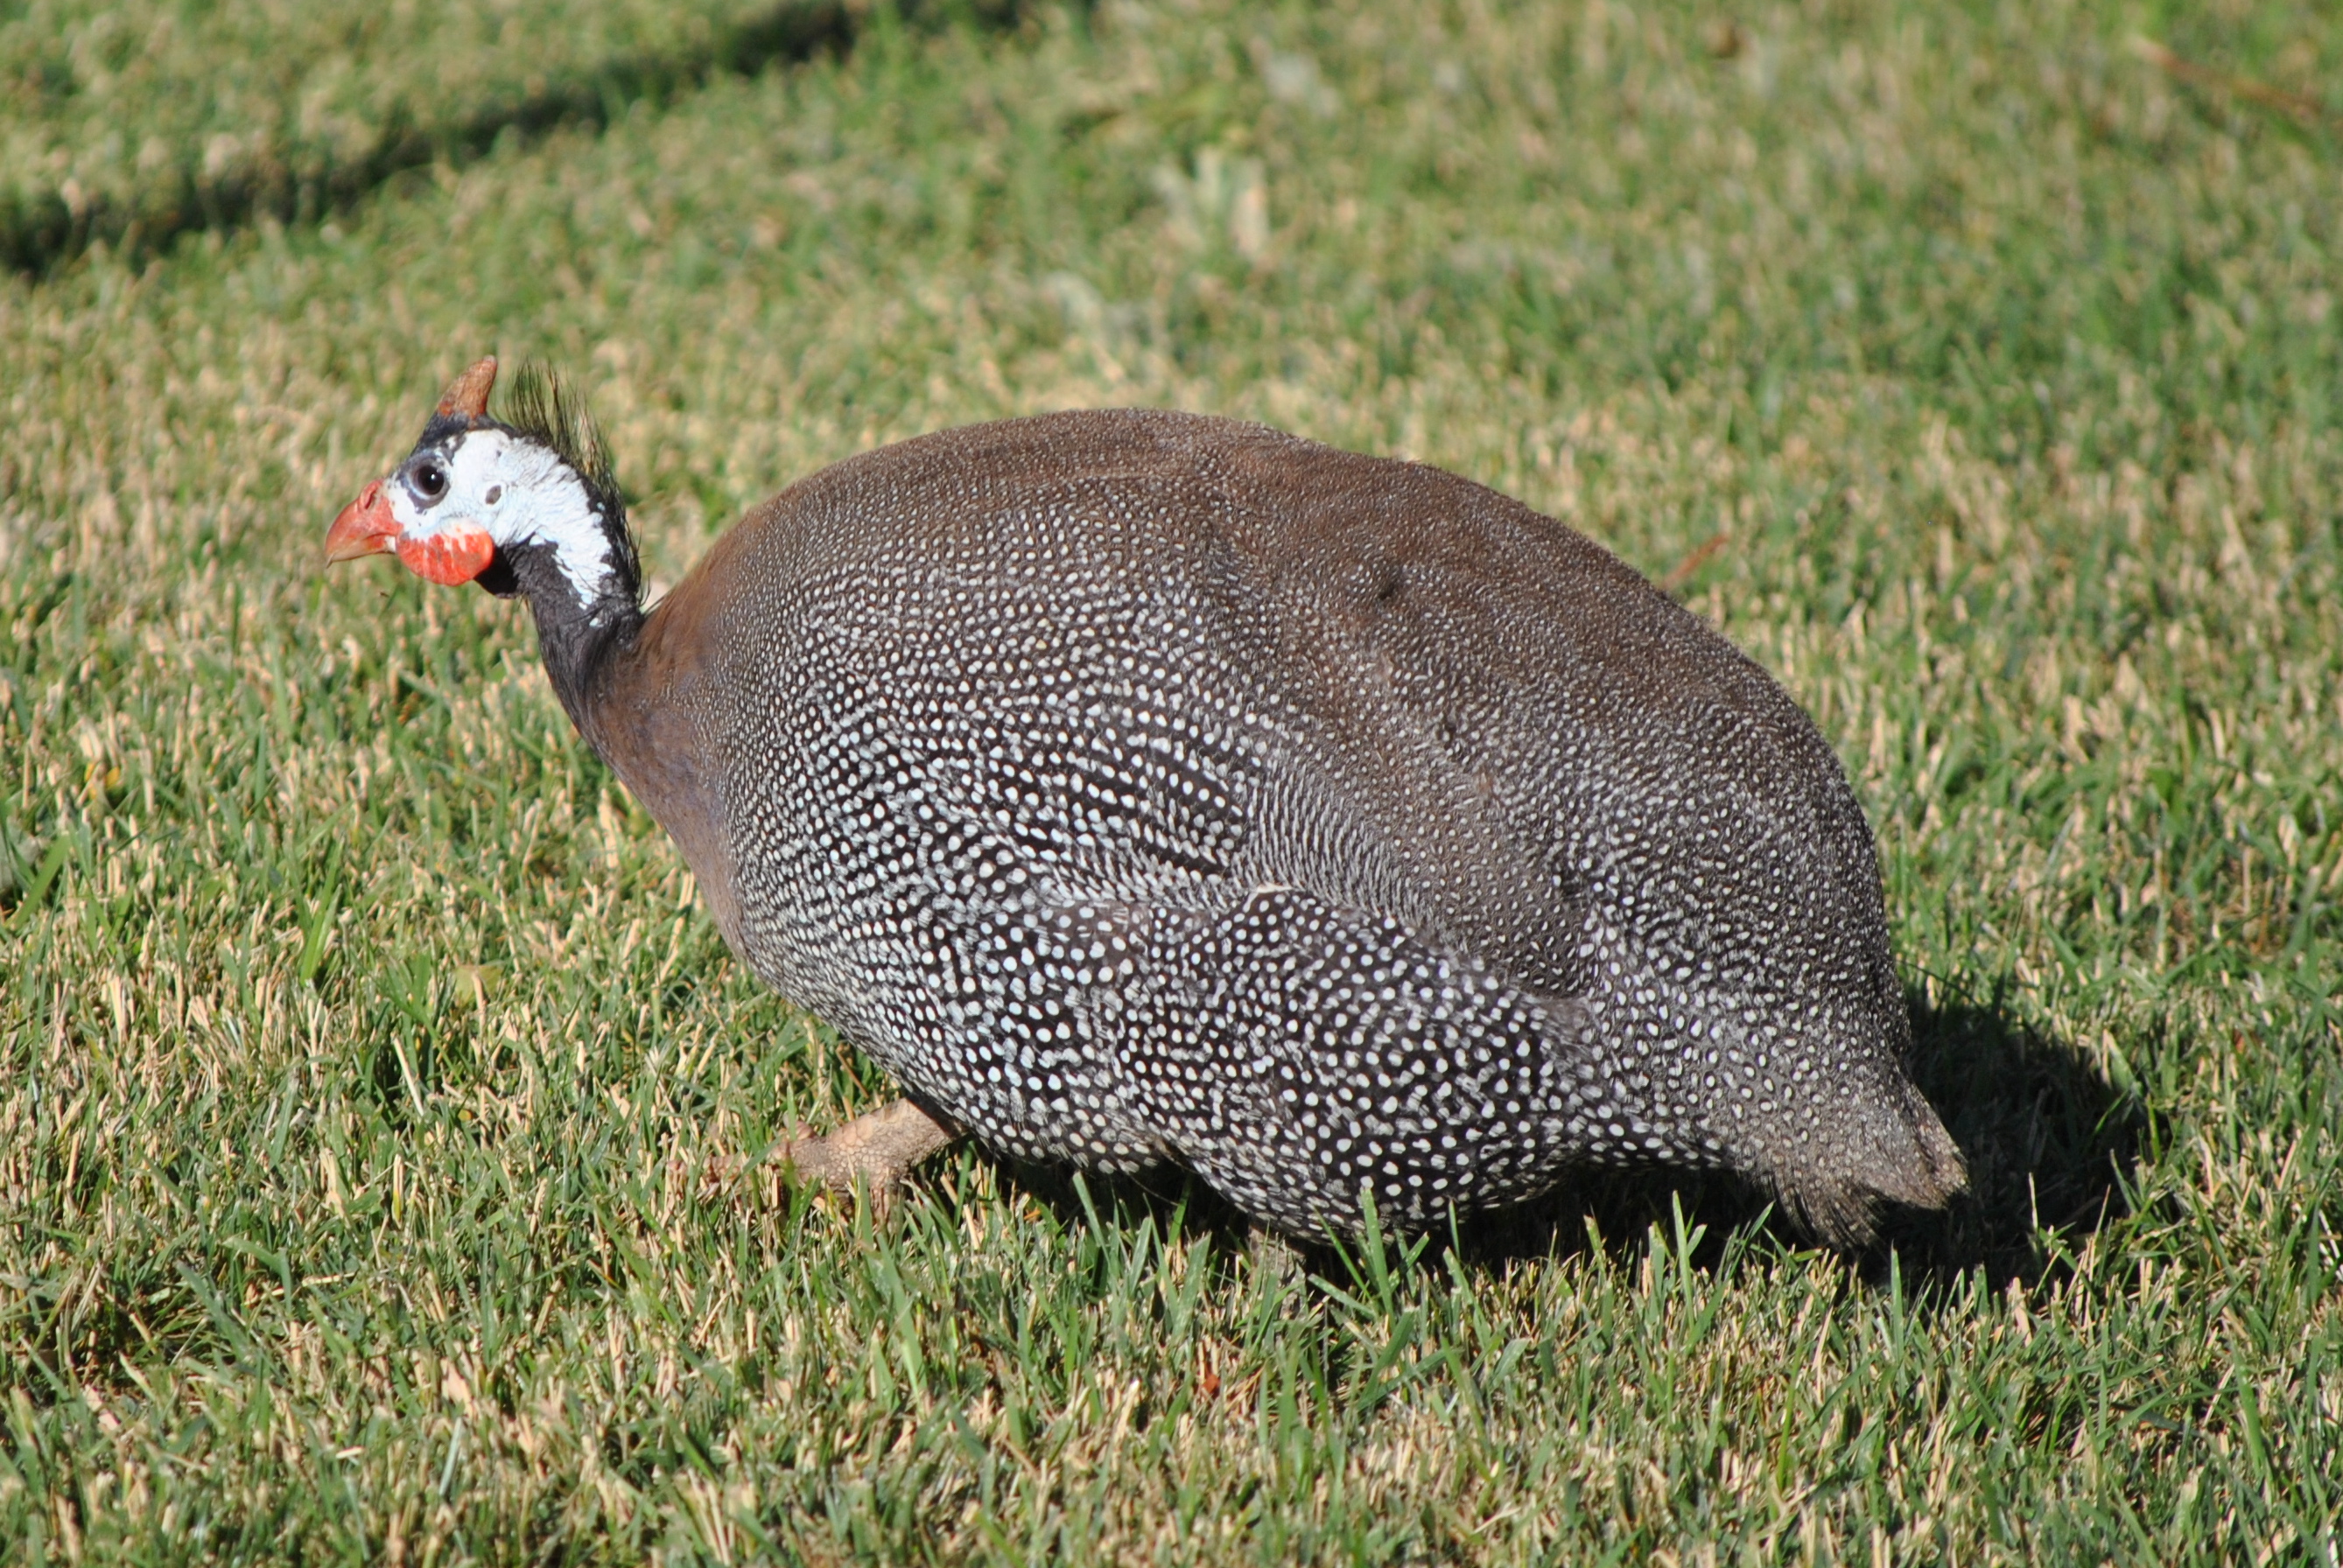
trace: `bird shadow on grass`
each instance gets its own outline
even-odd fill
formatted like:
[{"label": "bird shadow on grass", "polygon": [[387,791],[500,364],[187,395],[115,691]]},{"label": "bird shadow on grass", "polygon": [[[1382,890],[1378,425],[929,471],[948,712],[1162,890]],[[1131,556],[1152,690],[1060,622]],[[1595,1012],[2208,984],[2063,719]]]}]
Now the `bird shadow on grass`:
[{"label": "bird shadow on grass", "polygon": [[2008,1000],[2011,982],[2005,980],[1990,999],[1931,998],[1916,987],[1910,997],[1916,1040],[1914,1074],[1967,1159],[1970,1190],[1942,1212],[1894,1215],[1882,1234],[1902,1257],[1905,1277],[1941,1281],[1982,1268],[1996,1290],[2015,1282],[2031,1287],[2058,1266],[2053,1240],[2078,1244],[2130,1211],[2127,1184],[2151,1129],[2148,1112],[2137,1095],[2116,1086],[2074,1043],[2045,1033],[2019,1017]]},{"label": "bird shadow on grass", "polygon": [[[1896,1276],[1921,1300],[1941,1297],[1956,1279],[1979,1271],[1996,1292],[2016,1282],[2030,1288],[2059,1266],[2059,1238],[2072,1245],[2127,1212],[2125,1181],[2148,1129],[2147,1112],[2075,1047],[2023,1020],[2002,988],[1990,997],[1947,995],[1916,985],[1906,993],[1914,1030],[1913,1076],[1965,1155],[1970,1186],[1940,1212],[1888,1205],[1878,1215],[1878,1238],[1852,1258],[1862,1279],[1877,1286]],[[1639,1257],[1653,1229],[1670,1235],[1680,1211],[1686,1230],[1705,1228],[1694,1264],[1714,1269],[1735,1237],[1755,1227],[1786,1248],[1815,1246],[1754,1181],[1726,1173],[1649,1171],[1584,1172],[1545,1199],[1491,1221],[1464,1243],[1467,1253],[1495,1265],[1523,1255],[1569,1255],[1599,1247],[1619,1263]]]},{"label": "bird shadow on grass", "polygon": [[[1996,1292],[2015,1282],[2030,1288],[2060,1267],[2061,1240],[2070,1248],[2128,1211],[2125,1181],[2149,1126],[2139,1101],[2113,1084],[2077,1049],[2021,1019],[2003,991],[1988,999],[1936,995],[1916,986],[1908,994],[1915,1035],[1914,1076],[1965,1154],[1971,1185],[1941,1213],[1891,1207],[1880,1215],[1878,1239],[1852,1260],[1864,1281],[1881,1287],[1895,1274],[1919,1302],[1943,1298],[1955,1281],[1978,1271]],[[1614,1266],[1638,1262],[1654,1229],[1669,1237],[1681,1220],[1695,1268],[1713,1271],[1752,1229],[1787,1250],[1815,1246],[1755,1182],[1725,1173],[1648,1169],[1581,1171],[1529,1205],[1467,1220],[1424,1255],[1453,1246],[1468,1270],[1498,1270],[1528,1259],[1563,1260],[1600,1251]],[[1084,1189],[1067,1171],[1017,1166],[1012,1179],[1071,1224],[1087,1223],[1086,1208],[1106,1222],[1177,1224],[1183,1234],[1207,1233],[1232,1258],[1251,1245],[1246,1216],[1197,1181],[1166,1171],[1151,1178],[1089,1180]],[[1307,1246],[1302,1252],[1310,1270],[1339,1282],[1352,1271],[1336,1249]]]}]

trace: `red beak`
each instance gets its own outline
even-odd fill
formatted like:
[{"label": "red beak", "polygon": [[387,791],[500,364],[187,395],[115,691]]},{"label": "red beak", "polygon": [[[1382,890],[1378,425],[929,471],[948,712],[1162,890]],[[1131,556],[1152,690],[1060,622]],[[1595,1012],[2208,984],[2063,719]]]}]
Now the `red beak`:
[{"label": "red beak", "polygon": [[337,516],[326,538],[326,558],[328,564],[392,550],[397,545],[399,528],[385,494],[384,481],[377,479]]}]

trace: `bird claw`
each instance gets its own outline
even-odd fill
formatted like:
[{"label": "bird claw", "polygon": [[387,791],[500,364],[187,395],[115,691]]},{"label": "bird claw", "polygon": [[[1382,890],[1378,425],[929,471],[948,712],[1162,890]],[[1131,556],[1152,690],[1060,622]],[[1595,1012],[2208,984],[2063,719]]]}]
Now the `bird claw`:
[{"label": "bird claw", "polygon": [[821,1138],[791,1138],[775,1154],[797,1183],[840,1194],[864,1191],[875,1212],[885,1213],[912,1167],[952,1142],[959,1136],[906,1099],[860,1117]]},{"label": "bird claw", "polygon": [[1258,1221],[1249,1227],[1246,1251],[1251,1266],[1263,1278],[1288,1288],[1299,1284],[1306,1274],[1306,1262],[1299,1248],[1283,1232]]}]

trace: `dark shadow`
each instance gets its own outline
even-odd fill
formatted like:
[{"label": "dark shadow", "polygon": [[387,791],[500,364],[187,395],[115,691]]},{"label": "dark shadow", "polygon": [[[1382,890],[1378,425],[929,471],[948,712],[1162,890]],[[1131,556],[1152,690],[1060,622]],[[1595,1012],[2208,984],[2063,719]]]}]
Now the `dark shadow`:
[{"label": "dark shadow", "polygon": [[[2080,1239],[2127,1211],[2122,1180],[2148,1129],[2147,1116],[2136,1099],[2113,1086],[2072,1045],[2041,1033],[2017,1017],[2005,977],[1990,999],[1949,995],[1939,981],[1906,989],[1915,1035],[1913,1075],[1965,1154],[1970,1187],[1940,1213],[1890,1206],[1880,1214],[1878,1238],[1855,1260],[1865,1280],[1884,1286],[1893,1271],[1925,1297],[1976,1270],[1997,1291],[2016,1281],[2031,1288],[2053,1267],[2044,1231]],[[1680,1210],[1686,1228],[1705,1228],[1694,1259],[1700,1267],[1715,1267],[1733,1236],[1755,1225],[1781,1247],[1811,1248],[1816,1241],[1775,1208],[1759,1184],[1727,1173],[1656,1170],[1584,1172],[1533,1205],[1488,1219],[1463,1237],[1466,1255],[1492,1267],[1518,1257],[1578,1255],[1599,1244],[1615,1264],[1640,1258],[1652,1227],[1671,1233]]]},{"label": "dark shadow", "polygon": [[[2071,1045],[2041,1033],[2016,1016],[2005,979],[1991,1000],[1946,996],[1940,983],[1908,990],[1915,1037],[1914,1075],[1966,1157],[1971,1188],[1941,1213],[1892,1208],[1881,1214],[1878,1239],[1855,1260],[1863,1279],[1884,1287],[1893,1269],[1922,1301],[1975,1270],[1997,1292],[2015,1281],[2032,1288],[2054,1267],[2044,1231],[2079,1241],[2127,1211],[2122,1181],[2149,1128],[2138,1101],[2113,1086]],[[1695,1267],[1716,1268],[1735,1238],[1755,1227],[1773,1246],[1804,1250],[1818,1244],[1777,1209],[1759,1184],[1728,1173],[1659,1169],[1578,1171],[1544,1197],[1519,1208],[1470,1218],[1459,1228],[1460,1255],[1473,1268],[1501,1269],[1516,1260],[1579,1257],[1598,1247],[1614,1265],[1634,1266],[1654,1228],[1671,1235],[1678,1220],[1704,1232],[1693,1252]],[[1183,1235],[1209,1234],[1232,1257],[1250,1245],[1251,1225],[1244,1213],[1183,1172],[1169,1169],[1138,1178],[1083,1178],[1092,1205],[1103,1221],[1133,1223],[1152,1215],[1161,1231],[1178,1215]],[[1081,1192],[1070,1170],[1017,1165],[1003,1173],[1071,1226],[1087,1222]],[[1348,1271],[1331,1247],[1302,1250],[1310,1271],[1341,1281]]]},{"label": "dark shadow", "polygon": [[[508,135],[532,140],[561,126],[601,129],[638,102],[661,103],[723,75],[744,75],[852,48],[871,23],[873,10],[838,0],[783,0],[686,53],[639,52],[617,55],[527,95],[452,108],[446,118],[421,124],[395,120],[384,126],[369,147],[356,156],[304,166],[298,156],[222,178],[205,174],[197,148],[125,202],[96,199],[71,206],[59,192],[43,192],[0,214],[0,265],[34,277],[49,272],[102,243],[135,258],[159,254],[186,233],[242,229],[262,221],[312,222],[353,206],[401,175],[441,162],[458,166],[478,160]],[[958,19],[993,27],[1014,25],[1020,13],[1015,0],[966,0],[959,5],[903,0],[894,14],[918,21]]]},{"label": "dark shadow", "polygon": [[1089,1223],[1083,1196],[1103,1223],[1136,1225],[1151,1217],[1159,1234],[1169,1234],[1175,1221],[1182,1237],[1209,1236],[1216,1253],[1232,1257],[1242,1253],[1249,1244],[1252,1223],[1245,1213],[1182,1168],[1167,1166],[1139,1174],[1123,1176],[1076,1171],[1070,1167],[1003,1162],[1001,1168],[1005,1181],[1051,1211],[1061,1223],[1071,1228]]},{"label": "dark shadow", "polygon": [[1939,1279],[1981,1268],[1996,1290],[2015,1281],[2032,1287],[2052,1268],[2043,1231],[2080,1241],[2129,1211],[2124,1182],[2150,1131],[2150,1118],[2137,1098],[2111,1083],[2072,1043],[2041,1033],[2020,1018],[2009,997],[2016,981],[2004,975],[1987,998],[1949,994],[1941,983],[1916,986],[1908,992],[1916,1037],[1915,1076],[1968,1161],[1970,1191],[1943,1212],[1889,1215],[1883,1233],[1900,1259],[1906,1279]]},{"label": "dark shadow", "polygon": [[[2127,1211],[2121,1172],[2128,1170],[2149,1125],[2143,1107],[2101,1075],[2072,1045],[2037,1031],[2016,1015],[2005,977],[1990,999],[1949,994],[1941,982],[1921,982],[1906,989],[1915,1035],[1913,1075],[1961,1149],[1968,1165],[1970,1188],[1940,1213],[1890,1206],[1879,1215],[1879,1237],[1855,1259],[1864,1279],[1883,1286],[1893,1270],[1925,1296],[1978,1269],[1996,1291],[2015,1281],[2032,1287],[2054,1265],[2043,1231],[2085,1236]],[[1758,1184],[1725,1172],[1654,1171],[1584,1172],[1531,1206],[1493,1218],[1465,1234],[1466,1254],[1493,1267],[1517,1257],[1578,1254],[1599,1244],[1615,1263],[1639,1258],[1651,1228],[1671,1232],[1680,1210],[1687,1228],[1705,1228],[1694,1262],[1714,1268],[1734,1235],[1755,1225],[1782,1247],[1808,1248],[1817,1243],[1779,1211]]]}]

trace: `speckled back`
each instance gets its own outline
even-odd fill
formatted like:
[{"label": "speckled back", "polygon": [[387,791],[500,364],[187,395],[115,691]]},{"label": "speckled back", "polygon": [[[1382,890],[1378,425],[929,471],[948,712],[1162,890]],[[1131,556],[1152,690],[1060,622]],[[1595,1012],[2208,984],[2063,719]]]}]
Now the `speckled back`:
[{"label": "speckled back", "polygon": [[1931,1204],[1960,1185],[1958,1155],[1904,1071],[1909,1025],[1889,958],[1872,839],[1835,758],[1807,719],[1760,668],[1598,547],[1499,494],[1429,467],[1346,454],[1254,426],[1168,413],[1091,411],[950,431],[858,457],[793,486],[725,537],[687,589],[723,636],[690,699],[735,862],[740,947],[763,979],[840,1027],[926,1101],[1006,1154],[1119,1171],[1180,1159],[1251,1212],[1298,1232],[1357,1226],[1363,1184],[1386,1221],[1411,1227],[1534,1195],[1573,1161],[1724,1164],[1762,1176],[1828,1234],[1859,1237],[1875,1194]]}]

